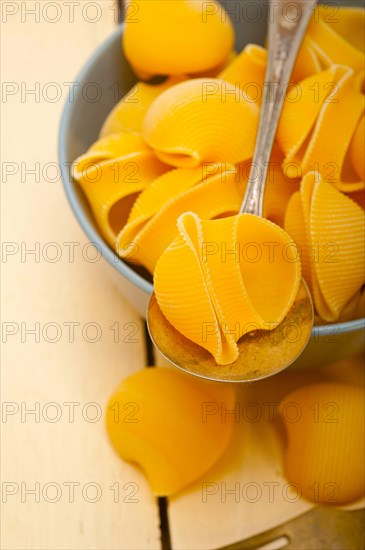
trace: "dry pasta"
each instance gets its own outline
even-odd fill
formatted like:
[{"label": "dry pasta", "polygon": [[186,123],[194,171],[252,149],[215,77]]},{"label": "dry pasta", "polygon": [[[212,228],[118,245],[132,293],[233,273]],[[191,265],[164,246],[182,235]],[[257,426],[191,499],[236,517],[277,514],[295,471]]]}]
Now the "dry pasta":
[{"label": "dry pasta", "polygon": [[117,235],[127,220],[130,209],[136,197],[150,182],[169,169],[154,156],[152,152],[146,145],[140,135],[123,133],[103,138],[95,143],[86,154],[78,158],[73,167],[73,175],[82,188],[89,202],[98,225],[105,239],[111,246],[115,246]]},{"label": "dry pasta", "polygon": [[361,289],[364,281],[364,268],[365,246],[364,240],[365,228],[365,217],[362,208],[327,182],[317,172],[310,172],[302,179],[300,192],[295,193],[290,200],[287,210],[285,221],[285,228],[297,243],[302,253],[302,267],[304,276],[310,286],[317,311],[320,317],[326,321],[331,322],[338,320],[342,310],[353,296]]},{"label": "dry pasta", "polygon": [[[191,187],[171,198],[148,219],[140,217],[134,220],[134,213],[132,210],[130,219],[118,237],[120,251],[129,247],[125,246],[133,240],[137,247],[136,251],[133,256],[133,261],[141,264],[153,274],[159,257],[177,236],[176,220],[180,215],[188,210],[192,210],[205,219],[210,219],[237,212],[242,201],[245,183],[239,176],[235,168],[222,163],[212,176],[206,177],[199,176],[199,169],[190,174],[194,176],[190,181]],[[147,190],[141,197],[141,202],[149,202],[150,195]],[[145,211],[154,211],[153,204],[149,204]],[[179,178],[180,174],[176,171],[170,175],[174,178]],[[158,184],[164,183],[165,177],[158,179]],[[147,201],[145,200],[148,192]]]},{"label": "dry pasta", "polygon": [[[360,315],[364,300],[364,166],[364,11],[358,9],[321,6],[316,10],[296,62],[286,96],[269,170],[264,199],[264,217],[276,224],[246,216],[237,216],[250,173],[267,60],[266,48],[250,43],[238,55],[234,51],[232,26],[223,8],[216,2],[209,2],[210,16],[203,25],[201,16],[208,4],[201,1],[177,0],[149,2],[137,1],[129,9],[123,43],[125,54],[140,77],[146,79],[153,75],[166,75],[166,80],[160,84],[138,82],[114,108],[105,121],[98,141],[73,165],[73,175],[84,191],[102,235],[123,259],[142,265],[155,276],[155,286],[161,309],[176,328],[199,344],[198,324],[205,315],[218,328],[208,347],[218,363],[230,363],[237,355],[236,339],[222,335],[221,324],[231,327],[236,316],[243,325],[249,319],[261,326],[266,322],[279,322],[292,303],[300,276],[300,262],[269,265],[264,261],[254,268],[241,262],[223,267],[213,253],[202,263],[199,252],[203,237],[232,244],[234,238],[244,245],[251,233],[259,243],[270,230],[282,245],[294,241],[301,253],[302,272],[313,293],[318,323],[352,319]],[[195,325],[184,318],[189,303],[196,305]],[[133,16],[139,17],[140,25],[132,25]],[[132,258],[129,253],[129,243],[135,244]],[[327,262],[328,256],[339,261]]]},{"label": "dry pasta", "polygon": [[[284,107],[278,130],[277,139],[285,154],[283,168],[289,177],[293,172],[296,178],[299,170],[302,175],[311,170],[317,170],[327,179],[331,178],[331,183],[339,189],[345,191],[354,191],[364,187],[364,181],[360,179],[361,175],[355,174],[353,180],[346,181],[345,159],[353,137],[364,111],[364,97],[359,88],[359,82],[354,76],[354,71],[347,67],[333,64],[330,68],[304,80],[300,85],[301,95],[300,99],[296,101],[291,101],[292,96],[297,97],[297,88],[290,91],[288,95],[289,100]],[[359,138],[354,140],[352,147],[357,153]],[[341,128],[339,134],[336,128]]]},{"label": "dry pasta", "polygon": [[138,74],[145,77],[156,75],[176,75],[197,73],[218,67],[226,60],[232,50],[234,36],[232,24],[223,7],[215,0],[206,1],[198,0],[156,0],[152,2],[144,0],[134,0],[127,9],[126,18],[127,23],[123,39],[123,44],[125,55]]},{"label": "dry pasta", "polygon": [[111,134],[123,132],[132,132],[141,133],[144,118],[149,107],[152,103],[162,92],[185,79],[183,76],[178,77],[171,77],[161,84],[150,84],[142,82],[138,82],[122,99],[114,108],[110,113],[104,123],[100,133],[101,138]]},{"label": "dry pasta", "polygon": [[258,106],[247,100],[239,88],[221,79],[206,78],[190,80],[179,84],[162,93],[153,103],[147,113],[143,124],[142,133],[146,141],[162,161],[177,167],[195,167],[205,162],[216,162],[223,161],[231,163],[243,161],[252,157],[257,129],[258,117]]},{"label": "dry pasta", "polygon": [[[254,328],[264,330],[279,324],[288,312],[297,294],[301,275],[300,262],[287,260],[282,252],[292,242],[289,236],[279,227],[264,219],[248,214],[239,215],[211,221],[201,220],[195,213],[187,212],[180,216],[177,223],[179,236],[160,257],[156,267],[154,281],[156,297],[165,316],[175,328],[191,340],[210,351],[218,364],[230,364],[238,358],[237,340]],[[281,249],[276,260],[272,261],[267,243],[275,241]],[[210,326],[211,338],[204,338],[204,326]]]},{"label": "dry pasta", "polygon": [[[330,17],[324,8],[320,6],[308,28],[307,36],[314,50],[325,67],[334,64],[340,64],[351,68],[355,71],[363,70],[364,66],[363,51],[363,39],[362,42],[362,48],[357,46],[361,43],[361,36],[363,36],[365,22],[363,10],[354,8],[340,10],[338,16]],[[353,43],[353,36],[357,37],[358,43],[355,37],[355,43]]]}]

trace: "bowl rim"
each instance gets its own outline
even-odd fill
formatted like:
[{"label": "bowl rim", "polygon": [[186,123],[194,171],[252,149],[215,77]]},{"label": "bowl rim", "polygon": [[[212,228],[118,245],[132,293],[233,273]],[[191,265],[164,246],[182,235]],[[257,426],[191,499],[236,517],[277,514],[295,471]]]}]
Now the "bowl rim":
[{"label": "bowl rim", "polygon": [[[67,152],[68,137],[72,121],[74,108],[76,103],[75,98],[80,92],[80,85],[75,92],[70,90],[63,108],[58,136],[58,154],[62,183],[66,196],[77,221],[92,244],[97,247],[101,254],[115,270],[145,293],[151,296],[154,286],[130,268],[106,243],[87,217],[80,203],[76,190],[76,185],[72,180]],[[75,82],[81,83],[93,66],[118,38],[119,40],[123,33],[124,24],[120,24],[114,32],[97,47],[78,73]],[[359,319],[338,323],[332,323],[314,326],[312,330],[312,336],[328,336],[329,327],[336,327],[335,333],[340,334],[365,329],[365,317]]]},{"label": "bowl rim", "polygon": [[[81,205],[75,188],[76,186],[72,179],[69,167],[69,161],[67,151],[67,143],[71,125],[76,97],[80,88],[79,86],[76,92],[70,92],[67,97],[64,106],[61,118],[58,139],[58,153],[62,183],[69,203],[76,218],[84,232],[92,244],[96,245],[101,254],[112,266],[117,271],[124,276],[144,292],[148,294],[152,294],[152,285],[141,276],[136,273],[125,263],[119,258],[116,254],[106,243],[99,233],[90,222]],[[122,34],[124,25],[122,23],[111,35],[98,46],[78,73],[74,82],[81,83],[84,79],[94,64]]]}]

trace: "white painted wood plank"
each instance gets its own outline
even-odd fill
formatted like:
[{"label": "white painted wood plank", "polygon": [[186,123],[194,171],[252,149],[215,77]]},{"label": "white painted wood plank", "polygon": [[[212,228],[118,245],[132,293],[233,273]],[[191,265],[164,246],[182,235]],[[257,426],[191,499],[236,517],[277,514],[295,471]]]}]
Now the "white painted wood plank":
[{"label": "white painted wood plank", "polygon": [[[90,263],[92,252],[67,203],[60,181],[51,182],[54,172],[42,177],[42,169],[49,163],[57,162],[57,135],[60,118],[67,91],[64,82],[71,82],[84,62],[96,47],[115,28],[113,2],[98,1],[101,18],[95,25],[82,16],[82,9],[88,2],[75,2],[75,23],[69,23],[67,3],[59,2],[62,18],[52,25],[41,15],[38,23],[28,14],[22,23],[22,11],[44,2],[1,2],[3,21],[1,32],[2,80],[20,87],[2,106],[2,162],[18,172],[2,181],[2,239],[14,253],[2,259],[2,329],[15,331],[15,335],[8,335],[2,351],[2,398],[3,402],[2,431],[1,461],[3,500],[1,514],[1,542],[3,548],[28,550],[153,549],[160,549],[158,507],[145,480],[138,470],[122,462],[110,446],[105,433],[103,411],[108,398],[120,379],[145,366],[143,327],[137,315],[109,282],[101,262]],[[61,100],[54,103],[28,94],[22,102],[21,90],[35,88],[37,81],[42,89],[49,82],[57,82],[64,92]],[[123,327],[128,322],[135,324],[137,342],[128,343],[129,330]],[[4,4],[17,6],[19,11],[4,22]],[[25,330],[33,328],[39,322],[39,341]],[[25,170],[34,169],[38,162],[40,170],[39,179]],[[71,241],[76,243],[73,262],[69,255]],[[38,257],[24,252],[39,247]],[[58,262],[48,261],[57,253],[62,254]],[[114,341],[116,326],[119,326],[119,343]],[[40,412],[35,416],[25,410],[34,408]],[[74,335],[70,337],[70,323],[74,323]],[[96,333],[99,329],[100,339],[93,344]],[[95,17],[90,6],[88,19]],[[31,488],[36,488],[36,494],[26,493]],[[51,422],[55,415],[60,415],[58,422]],[[51,7],[47,18],[54,17]]]}]

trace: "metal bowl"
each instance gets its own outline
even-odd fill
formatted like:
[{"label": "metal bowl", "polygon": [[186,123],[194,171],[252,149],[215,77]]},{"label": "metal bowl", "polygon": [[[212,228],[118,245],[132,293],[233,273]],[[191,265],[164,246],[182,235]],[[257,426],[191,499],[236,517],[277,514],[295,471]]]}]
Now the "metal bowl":
[{"label": "metal bowl", "polygon": [[[110,275],[121,292],[140,314],[145,317],[149,298],[152,292],[151,277],[142,269],[132,267],[118,258],[101,237],[86,200],[80,188],[72,179],[70,173],[70,164],[96,140],[103,122],[117,101],[135,84],[136,80],[122,52],[121,41],[124,26],[120,26],[95,52],[82,69],[75,82],[77,83],[67,100],[62,117],[59,135],[59,158],[64,188],[74,214],[89,240],[93,243],[105,260],[104,264],[109,270]],[[365,341],[364,336],[365,318],[348,322],[314,327],[310,341],[305,351],[294,366],[313,367],[344,359],[360,353],[364,350]],[[263,3],[258,2],[261,12],[256,10],[255,14],[247,15],[246,21],[242,13],[236,29],[236,46],[239,51],[248,43],[253,42],[263,44],[266,32],[266,24]]]}]

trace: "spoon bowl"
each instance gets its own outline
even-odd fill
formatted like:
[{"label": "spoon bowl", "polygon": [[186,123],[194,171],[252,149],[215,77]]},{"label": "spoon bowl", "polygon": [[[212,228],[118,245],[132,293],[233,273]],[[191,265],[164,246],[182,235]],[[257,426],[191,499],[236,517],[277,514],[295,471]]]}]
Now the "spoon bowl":
[{"label": "spoon bowl", "polygon": [[274,375],[291,365],[302,352],[309,340],[313,323],[313,306],[311,297],[306,284],[302,279],[295,302],[283,321],[273,331],[257,330],[244,335],[237,343],[239,351],[239,355],[236,361],[228,365],[218,365],[212,355],[205,349],[184,336],[172,326],[163,314],[160,308],[154,292],[148,305],[147,322],[150,336],[156,346],[165,358],[174,365],[196,376],[218,382],[251,382]]}]

